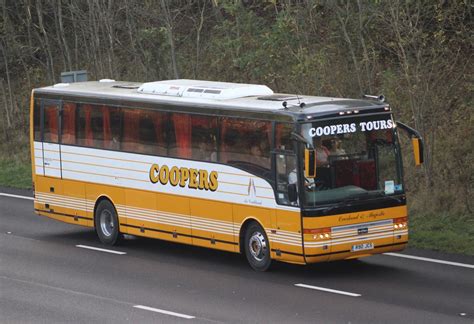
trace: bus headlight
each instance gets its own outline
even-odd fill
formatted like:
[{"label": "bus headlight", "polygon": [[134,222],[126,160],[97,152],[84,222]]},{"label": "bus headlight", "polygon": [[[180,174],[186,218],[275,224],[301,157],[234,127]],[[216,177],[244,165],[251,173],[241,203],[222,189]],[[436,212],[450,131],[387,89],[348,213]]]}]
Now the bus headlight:
[{"label": "bus headlight", "polygon": [[407,221],[407,217],[403,217],[399,218],[395,218],[393,221],[393,226],[394,230],[397,230],[406,229],[408,224]]},{"label": "bus headlight", "polygon": [[315,229],[304,229],[303,232],[305,234],[312,234],[313,241],[314,240],[327,240],[331,238],[331,228],[319,228]]}]

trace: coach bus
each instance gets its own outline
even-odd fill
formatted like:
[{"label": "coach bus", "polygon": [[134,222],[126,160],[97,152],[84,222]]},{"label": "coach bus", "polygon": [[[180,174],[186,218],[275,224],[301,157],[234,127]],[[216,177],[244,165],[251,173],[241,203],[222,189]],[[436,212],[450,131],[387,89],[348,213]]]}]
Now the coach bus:
[{"label": "coach bus", "polygon": [[269,87],[261,85],[189,80],[172,80],[144,83],[122,82],[106,79],[100,81],[58,84],[33,90],[31,98],[31,149],[35,213],[65,222],[94,228],[102,244],[115,245],[127,234],[147,237],[244,254],[252,268],[258,271],[267,270],[273,260],[299,264],[359,258],[375,254],[405,249],[408,239],[408,220],[398,132],[402,130],[412,138],[416,165],[422,164],[422,140],[418,132],[404,124],[394,121],[391,108],[381,100],[360,100],[274,93]]}]

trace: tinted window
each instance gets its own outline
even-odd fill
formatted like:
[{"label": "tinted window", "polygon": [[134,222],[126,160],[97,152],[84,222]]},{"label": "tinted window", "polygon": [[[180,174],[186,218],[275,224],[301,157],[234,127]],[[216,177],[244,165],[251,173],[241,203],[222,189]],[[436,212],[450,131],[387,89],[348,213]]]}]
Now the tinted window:
[{"label": "tinted window", "polygon": [[44,126],[43,130],[44,134],[43,137],[45,142],[58,143],[58,105],[44,104]]},{"label": "tinted window", "polygon": [[141,146],[141,153],[150,154],[167,155],[166,132],[168,121],[168,115],[165,113],[144,110],[140,111],[139,130],[139,138]]},{"label": "tinted window", "polygon": [[102,130],[102,117],[100,112],[97,106],[92,105],[88,104],[80,104],[78,110],[78,114],[77,129],[76,140],[77,144],[90,147],[99,147],[100,144],[102,144],[103,137]]},{"label": "tinted window", "polygon": [[88,146],[92,146],[93,142],[91,127],[90,122],[91,109],[92,109],[91,105],[80,104],[78,107],[77,122],[76,126],[77,130],[76,135],[76,143],[79,145]]},{"label": "tinted window", "polygon": [[170,134],[169,149],[169,155],[173,157],[184,158],[192,158],[191,139],[192,129],[191,116],[187,114],[171,113],[171,128],[172,134]]},{"label": "tinted window", "polygon": [[102,137],[104,142],[99,146],[107,149],[111,149],[116,150],[120,149],[121,118],[121,109],[117,107],[101,106],[100,109],[102,115],[103,125],[103,133]]},{"label": "tinted window", "polygon": [[76,144],[76,103],[65,102],[63,105],[62,120],[62,129],[61,142],[64,144],[72,144],[72,145]]},{"label": "tinted window", "polygon": [[104,133],[103,124],[103,114],[99,106],[92,106],[90,117],[91,119],[91,127],[93,142],[93,146],[99,148],[103,148]]},{"label": "tinted window", "polygon": [[191,117],[192,123],[192,132],[191,136],[192,156],[193,160],[206,161],[217,161],[217,117],[203,116],[198,116],[194,115]]},{"label": "tinted window", "polygon": [[[116,150],[120,149],[120,139],[121,121],[120,108],[101,105],[80,104],[77,109],[76,134],[76,144],[84,146],[99,148],[112,149]],[[65,116],[63,121],[67,122]]]},{"label": "tinted window", "polygon": [[37,141],[41,141],[41,113],[40,106],[41,108],[40,102],[39,100],[35,100],[34,105],[33,119],[34,125],[34,140]]},{"label": "tinted window", "polygon": [[247,120],[232,118],[221,118],[221,139],[219,160],[224,163],[238,167],[265,178],[270,178],[270,147],[271,123],[265,121]]},{"label": "tinted window", "polygon": [[293,130],[293,126],[294,125],[290,124],[276,123],[275,136],[275,148],[281,150],[293,150],[293,146],[292,148],[293,143],[291,137],[291,133]]},{"label": "tinted window", "polygon": [[167,155],[167,130],[169,122],[169,118],[167,113],[141,109],[124,109],[123,112],[124,119],[123,124],[124,133],[123,131],[122,150],[145,154]]},{"label": "tinted window", "polygon": [[126,151],[138,151],[139,137],[139,126],[140,114],[138,110],[134,109],[123,109],[123,132],[122,145],[122,149]]}]

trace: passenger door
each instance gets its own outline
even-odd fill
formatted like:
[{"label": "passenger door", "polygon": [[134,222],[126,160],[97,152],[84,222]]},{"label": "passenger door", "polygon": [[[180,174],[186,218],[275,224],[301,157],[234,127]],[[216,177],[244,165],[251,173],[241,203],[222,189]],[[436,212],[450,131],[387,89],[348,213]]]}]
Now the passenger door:
[{"label": "passenger door", "polygon": [[[278,251],[276,257],[280,256],[286,260],[297,262],[303,262],[302,254],[303,252],[302,246],[301,219],[299,204],[299,199],[289,199],[296,194],[298,190],[297,163],[296,155],[291,152],[276,151],[275,155],[276,167],[276,196],[279,207],[276,211],[276,228],[271,231],[269,237],[273,244],[271,248]],[[293,195],[290,192],[293,185]]]}]

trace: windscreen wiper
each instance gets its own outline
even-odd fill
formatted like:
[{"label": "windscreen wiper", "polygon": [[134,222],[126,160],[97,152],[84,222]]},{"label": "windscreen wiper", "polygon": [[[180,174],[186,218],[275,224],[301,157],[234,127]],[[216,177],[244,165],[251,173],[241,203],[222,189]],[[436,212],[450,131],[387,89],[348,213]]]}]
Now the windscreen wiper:
[{"label": "windscreen wiper", "polygon": [[365,191],[367,192],[363,192],[356,194],[352,195],[341,200],[337,203],[331,206],[329,206],[325,209],[327,213],[335,209],[346,206],[348,203],[357,202],[363,200],[366,198],[384,197],[386,196],[384,192],[371,192]]},{"label": "windscreen wiper", "polygon": [[349,203],[359,201],[368,196],[370,194],[367,192],[363,192],[365,193],[361,193],[347,197],[337,202],[337,203],[327,207],[325,209],[326,212],[329,212],[335,209],[346,206]]}]

